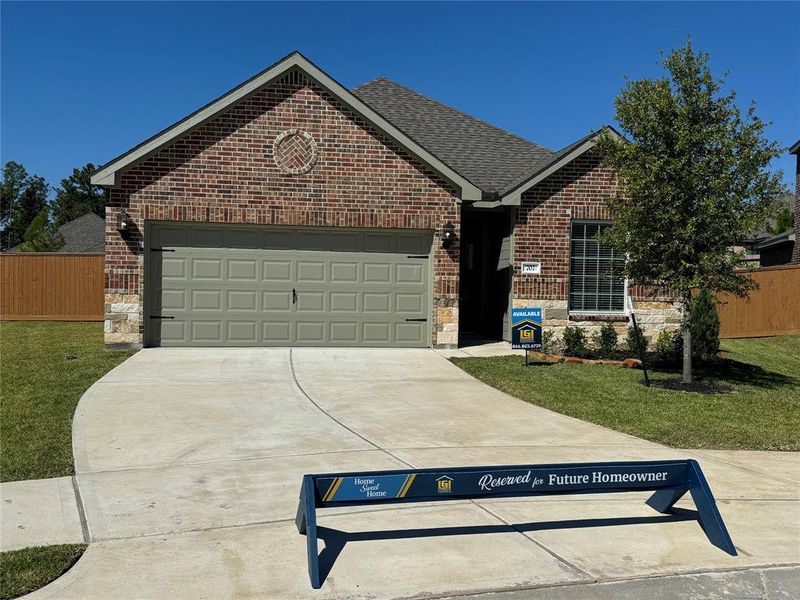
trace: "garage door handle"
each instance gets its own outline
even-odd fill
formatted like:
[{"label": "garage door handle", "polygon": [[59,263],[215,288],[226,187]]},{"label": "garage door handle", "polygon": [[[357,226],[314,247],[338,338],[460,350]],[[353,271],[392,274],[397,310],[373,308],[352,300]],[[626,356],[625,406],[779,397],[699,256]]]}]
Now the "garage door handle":
[{"label": "garage door handle", "polygon": [[292,293],[292,303],[295,304],[296,304],[297,300],[297,295],[296,290],[297,289],[293,288]]},{"label": "garage door handle", "polygon": [[408,318],[404,320],[407,322],[427,322],[427,318]]},{"label": "garage door handle", "polygon": [[176,317],[172,316],[163,316],[151,315],[150,318],[153,319],[162,319],[160,320],[167,319],[173,319]]}]

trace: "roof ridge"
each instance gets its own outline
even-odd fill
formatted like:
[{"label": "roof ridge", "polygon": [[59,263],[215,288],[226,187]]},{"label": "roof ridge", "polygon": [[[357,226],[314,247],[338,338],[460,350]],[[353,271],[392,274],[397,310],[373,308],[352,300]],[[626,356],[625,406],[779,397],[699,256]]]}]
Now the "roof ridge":
[{"label": "roof ridge", "polygon": [[72,219],[70,220],[63,224],[65,224],[79,220],[92,215],[98,219],[103,220],[105,220],[94,212],[90,211]]},{"label": "roof ridge", "polygon": [[514,133],[481,119],[467,113],[457,108],[448,105],[440,101],[425,95],[409,87],[399,83],[384,76],[379,76],[375,78],[357,86],[352,90],[358,90],[381,81],[386,81],[439,106],[455,112],[475,122],[489,127],[497,131],[501,132],[538,149],[544,150],[552,154],[556,153],[552,149],[545,147]]},{"label": "roof ridge", "polygon": [[391,82],[391,80],[384,76],[380,75],[363,83],[353,87],[351,91],[359,90],[369,86],[382,80],[389,81]]}]

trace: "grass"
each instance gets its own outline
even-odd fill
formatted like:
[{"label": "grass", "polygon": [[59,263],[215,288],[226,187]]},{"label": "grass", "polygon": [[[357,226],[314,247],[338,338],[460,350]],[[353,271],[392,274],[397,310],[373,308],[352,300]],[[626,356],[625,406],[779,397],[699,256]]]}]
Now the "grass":
[{"label": "grass", "polygon": [[[733,390],[729,393],[705,394],[642,386],[642,371],[609,366],[563,364],[524,366],[519,356],[480,358],[452,358],[453,362],[471,375],[504,392],[545,408],[673,447],[692,448],[771,450],[800,450],[800,336],[784,336],[771,338],[724,340],[722,345],[726,357],[734,361],[730,367],[716,366],[696,370],[697,379]],[[675,371],[658,370],[650,374],[654,380],[676,379],[681,375]],[[762,369],[751,369],[746,365],[756,365]]]},{"label": "grass", "polygon": [[[131,355],[132,351],[106,351],[103,346],[102,323],[4,322],[0,324],[0,422],[0,482],[66,476],[74,473],[71,437],[72,419],[77,402],[88,387],[107,372]],[[84,544],[28,548],[0,553],[0,600],[14,598],[44,586],[68,570],[80,557],[86,548]]]},{"label": "grass", "polygon": [[78,401],[86,389],[104,374],[131,355],[133,351],[108,351],[103,348],[103,323],[15,322],[3,322],[0,326],[0,433],[2,441],[0,448],[0,482],[66,476],[74,473],[71,439],[72,417]]},{"label": "grass", "polygon": [[84,544],[62,545],[43,547],[36,547],[0,553],[0,600],[9,600],[38,589],[55,579],[68,570],[80,557],[86,548]]}]

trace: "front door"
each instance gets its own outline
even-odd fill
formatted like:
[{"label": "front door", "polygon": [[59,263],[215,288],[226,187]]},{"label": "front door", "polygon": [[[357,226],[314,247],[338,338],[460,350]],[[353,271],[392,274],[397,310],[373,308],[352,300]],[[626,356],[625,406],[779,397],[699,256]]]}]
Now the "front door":
[{"label": "front door", "polygon": [[471,338],[495,340],[505,339],[504,328],[505,316],[508,311],[511,280],[511,251],[510,216],[507,209],[471,210],[465,208],[462,213],[459,319],[462,342]]}]

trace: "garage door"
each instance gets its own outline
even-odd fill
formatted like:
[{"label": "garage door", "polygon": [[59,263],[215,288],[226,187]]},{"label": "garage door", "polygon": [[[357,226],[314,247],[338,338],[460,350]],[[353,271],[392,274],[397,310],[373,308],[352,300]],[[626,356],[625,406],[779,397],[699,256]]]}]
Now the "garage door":
[{"label": "garage door", "polygon": [[147,345],[176,346],[383,346],[424,347],[429,345],[431,231],[419,230],[364,230],[329,228],[307,229],[205,225],[148,224],[145,272],[146,281]]}]

